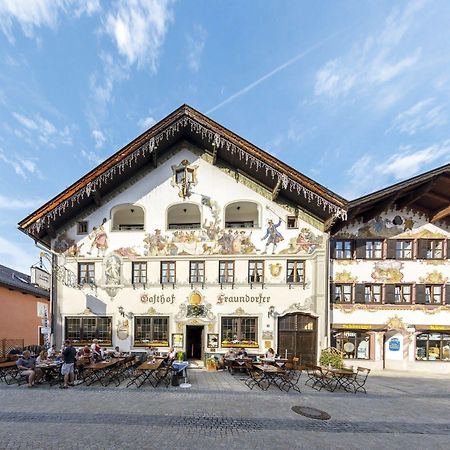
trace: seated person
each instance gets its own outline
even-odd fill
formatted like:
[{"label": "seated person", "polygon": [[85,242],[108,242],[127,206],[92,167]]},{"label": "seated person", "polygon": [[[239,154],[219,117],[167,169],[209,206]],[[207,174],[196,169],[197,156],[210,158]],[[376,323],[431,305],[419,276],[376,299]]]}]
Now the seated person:
[{"label": "seated person", "polygon": [[117,357],[116,358],[121,356],[121,352],[120,351],[119,346],[116,346],[113,353],[113,357]]},{"label": "seated person", "polygon": [[48,349],[47,354],[47,358],[50,359],[55,357],[56,355],[56,347],[57,346],[53,345]]},{"label": "seated person", "polygon": [[232,359],[236,357],[236,352],[234,348],[229,348],[225,354],[224,357],[224,359]]},{"label": "seated person", "polygon": [[45,364],[49,362],[50,362],[47,355],[48,355],[48,352],[46,350],[42,350],[36,359],[36,364]]},{"label": "seated person", "polygon": [[94,361],[98,361],[102,359],[102,353],[100,345],[98,344],[98,340],[96,339],[94,339],[92,344],[91,347],[91,357],[92,357]]},{"label": "seated person", "polygon": [[275,353],[273,349],[271,348],[269,348],[266,353],[265,356],[268,359],[275,359]]},{"label": "seated person", "polygon": [[246,352],[245,348],[241,348],[238,352],[237,354],[237,358],[247,358],[248,356],[247,352]]},{"label": "seated person", "polygon": [[163,362],[164,365],[168,365],[171,361],[174,361],[176,356],[176,352],[173,347],[170,347],[168,353],[164,359]]},{"label": "seated person", "polygon": [[24,350],[22,357],[17,360],[16,364],[19,370],[21,370],[21,374],[28,377],[28,387],[33,387],[36,382],[40,381],[43,372],[35,368],[35,361],[31,358],[31,354],[29,350]]},{"label": "seated person", "polygon": [[157,353],[155,348],[150,346],[146,348],[147,352],[147,355],[148,359],[154,359],[152,358],[157,355],[155,354]]}]

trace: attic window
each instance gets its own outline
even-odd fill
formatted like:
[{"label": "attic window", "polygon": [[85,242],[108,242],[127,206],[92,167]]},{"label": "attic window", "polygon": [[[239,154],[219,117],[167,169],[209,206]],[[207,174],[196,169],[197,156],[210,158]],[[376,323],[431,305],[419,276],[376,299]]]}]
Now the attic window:
[{"label": "attic window", "polygon": [[88,222],[86,221],[79,221],[77,224],[77,233],[78,235],[87,234],[88,232]]},{"label": "attic window", "polygon": [[182,203],[170,206],[167,212],[167,227],[169,230],[186,229],[199,229],[201,224],[201,215],[199,206],[197,204],[189,203]]},{"label": "attic window", "polygon": [[298,224],[297,217],[295,216],[287,216],[287,228],[290,229],[294,229],[298,228]]},{"label": "attic window", "polygon": [[131,204],[125,205],[120,205],[113,208],[112,213],[112,222],[111,231],[139,231],[144,230],[144,211],[141,207]]},{"label": "attic window", "polygon": [[259,227],[259,209],[258,204],[252,202],[240,201],[238,202],[234,202],[226,206],[225,211],[225,228],[255,228]]}]

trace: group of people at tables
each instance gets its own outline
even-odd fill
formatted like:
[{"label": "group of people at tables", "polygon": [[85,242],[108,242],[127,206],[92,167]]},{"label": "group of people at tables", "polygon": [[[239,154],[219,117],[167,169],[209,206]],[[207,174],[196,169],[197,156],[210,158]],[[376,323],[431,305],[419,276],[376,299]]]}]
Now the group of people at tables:
[{"label": "group of people at tables", "polygon": [[[243,359],[250,358],[245,348],[233,349],[235,348],[229,348],[223,357],[221,362],[224,368],[230,365],[226,362],[228,361],[238,360]],[[278,357],[273,349],[269,348],[265,354],[260,356],[256,356],[256,362],[261,358],[267,361],[275,361]]]},{"label": "group of people at tables", "polygon": [[124,356],[117,345],[114,350],[108,350],[101,347],[97,339],[94,339],[91,345],[87,345],[78,349],[74,348],[70,340],[66,340],[59,353],[54,344],[47,350],[42,350],[36,358],[29,350],[24,350],[22,354],[16,361],[16,365],[22,375],[26,377],[28,387],[33,387],[44,382],[44,372],[41,367],[56,366],[61,366],[60,371],[64,378],[64,383],[59,387],[65,389],[74,386],[75,365],[80,372],[87,366],[112,357],[114,358]]}]

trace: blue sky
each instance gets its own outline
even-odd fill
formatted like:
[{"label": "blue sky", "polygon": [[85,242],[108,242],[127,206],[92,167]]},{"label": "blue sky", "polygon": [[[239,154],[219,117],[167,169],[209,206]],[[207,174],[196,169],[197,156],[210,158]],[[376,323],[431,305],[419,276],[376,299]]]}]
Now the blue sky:
[{"label": "blue sky", "polygon": [[25,271],[38,257],[31,240],[17,230],[17,222],[154,123],[185,102],[348,199],[354,198],[450,161],[449,115],[450,111],[450,3],[445,0],[398,2],[377,0],[369,1],[201,1],[130,0],[126,1],[66,0],[0,0],[0,263]]}]

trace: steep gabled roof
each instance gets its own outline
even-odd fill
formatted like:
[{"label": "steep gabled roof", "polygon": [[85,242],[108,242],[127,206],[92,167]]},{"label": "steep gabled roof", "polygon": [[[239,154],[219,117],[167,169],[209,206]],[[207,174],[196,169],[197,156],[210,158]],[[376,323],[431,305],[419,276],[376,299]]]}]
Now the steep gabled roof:
[{"label": "steep gabled roof", "polygon": [[[398,209],[409,208],[427,216],[430,222],[435,222],[442,221],[450,226],[450,163],[440,167],[372,193],[348,202],[348,221],[352,221],[361,219],[365,222],[394,206]],[[341,221],[333,227],[333,232],[337,231],[347,224]]]},{"label": "steep gabled roof", "polygon": [[43,297],[47,299],[49,298],[49,291],[41,288],[35,285],[31,284],[31,277],[23,273],[10,268],[0,264],[0,286],[3,286],[12,289]]},{"label": "steep gabled roof", "polygon": [[249,175],[252,179],[301,208],[305,209],[312,215],[324,222],[334,217],[346,217],[346,200],[259,148],[187,105],[183,105],[128,144],[55,197],[28,216],[19,223],[19,229],[47,245],[50,237],[55,235],[56,230],[75,217],[85,208],[93,204],[100,205],[103,198],[149,163],[156,167],[160,156],[177,142],[184,139],[204,149],[212,155],[214,161],[218,160]]}]

